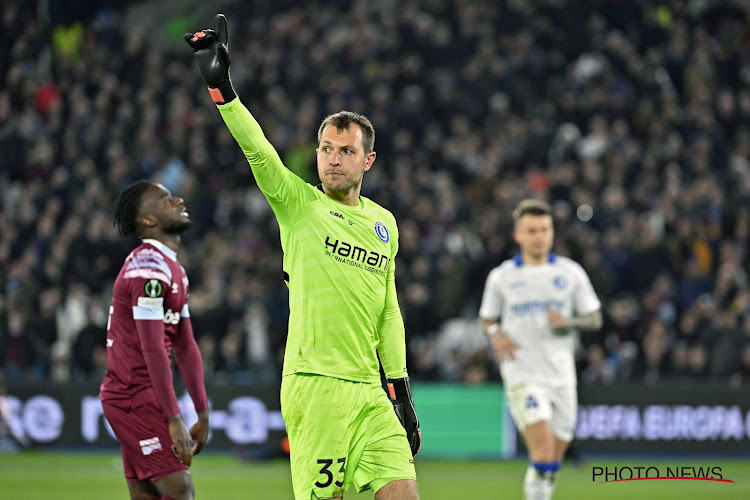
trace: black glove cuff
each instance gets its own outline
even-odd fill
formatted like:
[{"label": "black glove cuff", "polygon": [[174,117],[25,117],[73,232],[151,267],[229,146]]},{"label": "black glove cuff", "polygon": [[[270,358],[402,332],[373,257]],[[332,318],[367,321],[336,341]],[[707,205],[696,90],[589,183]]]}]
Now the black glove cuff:
[{"label": "black glove cuff", "polygon": [[408,377],[395,379],[387,379],[387,389],[388,395],[392,402],[406,403],[412,400]]},{"label": "black glove cuff", "polygon": [[227,79],[221,83],[216,87],[209,87],[209,92],[211,96],[213,101],[217,104],[225,104],[230,102],[237,97],[234,89],[230,79]]}]

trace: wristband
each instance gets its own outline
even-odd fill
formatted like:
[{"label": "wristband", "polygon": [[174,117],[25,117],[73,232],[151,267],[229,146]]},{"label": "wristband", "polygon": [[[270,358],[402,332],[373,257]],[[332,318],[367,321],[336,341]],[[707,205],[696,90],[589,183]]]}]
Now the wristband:
[{"label": "wristband", "polygon": [[492,336],[498,332],[500,331],[500,325],[497,323],[493,323],[488,327],[486,332],[488,336]]},{"label": "wristband", "polygon": [[216,87],[208,87],[209,92],[214,103],[219,104],[225,104],[231,102],[236,96],[233,86],[230,80],[228,79],[221,83]]}]

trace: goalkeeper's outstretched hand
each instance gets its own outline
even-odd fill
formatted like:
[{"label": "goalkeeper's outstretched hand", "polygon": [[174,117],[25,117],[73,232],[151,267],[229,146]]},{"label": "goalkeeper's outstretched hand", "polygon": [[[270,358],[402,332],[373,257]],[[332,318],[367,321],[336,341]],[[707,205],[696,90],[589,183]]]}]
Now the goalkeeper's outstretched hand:
[{"label": "goalkeeper's outstretched hand", "polygon": [[230,59],[228,51],[228,32],[226,18],[223,14],[217,14],[215,18],[216,24],[216,30],[207,29],[193,33],[187,33],[183,37],[193,50],[197,63],[203,78],[207,85],[212,98],[217,104],[227,103],[234,99],[236,95],[229,75]]},{"label": "goalkeeper's outstretched hand", "polygon": [[416,457],[421,447],[421,431],[415,409],[410,389],[408,377],[397,379],[387,379],[387,393],[393,405],[395,412],[406,432],[413,457]]}]

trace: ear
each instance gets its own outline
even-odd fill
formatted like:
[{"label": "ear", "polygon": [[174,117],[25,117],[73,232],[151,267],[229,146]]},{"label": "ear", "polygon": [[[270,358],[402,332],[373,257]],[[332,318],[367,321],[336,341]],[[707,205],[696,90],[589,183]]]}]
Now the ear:
[{"label": "ear", "polygon": [[376,158],[376,152],[373,151],[367,155],[365,163],[364,171],[368,171],[372,166]]},{"label": "ear", "polygon": [[520,245],[519,237],[518,234],[517,230],[514,229],[513,233],[513,237],[515,242]]},{"label": "ear", "polygon": [[151,215],[148,215],[141,217],[139,221],[141,225],[141,227],[145,229],[149,229],[155,227],[158,223],[156,219],[156,218]]}]

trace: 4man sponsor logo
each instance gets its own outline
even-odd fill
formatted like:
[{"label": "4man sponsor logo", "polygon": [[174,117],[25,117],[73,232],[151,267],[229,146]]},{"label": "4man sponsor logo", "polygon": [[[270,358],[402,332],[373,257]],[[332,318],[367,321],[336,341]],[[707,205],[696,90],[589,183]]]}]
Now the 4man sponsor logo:
[{"label": "4man sponsor logo", "polygon": [[327,255],[333,256],[336,260],[373,272],[383,275],[388,268],[390,261],[390,257],[384,254],[380,254],[374,251],[370,251],[362,247],[345,242],[337,239],[333,240],[327,236],[324,243],[326,248]]}]

